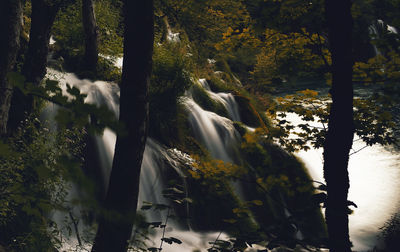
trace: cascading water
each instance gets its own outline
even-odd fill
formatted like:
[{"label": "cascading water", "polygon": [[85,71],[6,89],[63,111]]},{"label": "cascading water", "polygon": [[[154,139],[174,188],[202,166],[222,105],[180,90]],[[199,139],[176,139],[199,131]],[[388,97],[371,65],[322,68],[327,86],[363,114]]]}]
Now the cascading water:
[{"label": "cascading water", "polygon": [[219,93],[215,93],[211,91],[210,87],[205,79],[199,79],[199,83],[204,89],[210,97],[211,98],[217,102],[218,102],[224,105],[224,106],[227,110],[229,116],[232,121],[240,121],[240,116],[239,112],[238,105],[235,100],[234,96],[230,93],[225,93],[221,92]]},{"label": "cascading water", "polygon": [[[192,160],[185,154],[177,150],[165,148],[152,139],[148,138],[143,158],[139,195],[139,209],[143,201],[168,205],[169,201],[161,195],[166,186],[164,175],[172,168],[174,173],[182,176],[179,166],[188,165]],[[192,129],[198,140],[205,144],[213,157],[219,159],[231,162],[235,162],[235,147],[238,143],[239,136],[230,119],[202,109],[189,95],[182,99],[188,112]],[[118,118],[119,110],[119,89],[116,84],[100,81],[92,82],[88,80],[82,80],[70,73],[63,74],[57,71],[49,69],[48,77],[58,79],[61,87],[65,92],[67,83],[78,88],[87,95],[85,102],[100,105],[106,105]],[[221,239],[227,239],[226,234],[214,233],[198,233],[191,231],[180,231],[176,222],[170,220],[165,234],[182,240],[183,244],[174,246],[166,244],[162,251],[189,251],[195,249],[205,249],[210,247],[209,242],[214,241],[219,235]],[[101,171],[104,191],[107,189],[116,139],[115,133],[106,128],[102,136],[96,136],[95,138]],[[207,91],[212,98],[224,105],[233,120],[240,120],[237,106],[232,95],[223,93],[215,94],[208,87]],[[164,222],[166,218],[166,213],[159,211],[147,211],[146,216],[149,222]],[[46,110],[47,117],[55,114],[56,105],[50,105]],[[161,240],[161,232],[155,232],[153,247]],[[85,227],[81,223],[78,228],[82,231]],[[74,193],[70,191],[71,199]],[[59,220],[64,216],[58,216]],[[75,215],[79,215],[77,210]]]},{"label": "cascading water", "polygon": [[196,138],[207,147],[213,157],[228,162],[234,162],[233,154],[234,148],[237,145],[238,135],[231,121],[212,112],[203,110],[201,107],[190,98],[184,98],[184,102],[189,112],[189,119]]},{"label": "cascading water", "polygon": [[[373,38],[380,39],[381,36],[386,32],[392,33],[393,34],[397,34],[398,32],[396,28],[387,24],[382,20],[377,19],[374,23],[369,26],[369,33]],[[376,45],[374,44],[373,43],[374,52],[375,50],[375,55],[379,55],[380,53]]]},{"label": "cascading water", "polygon": [[[240,137],[234,126],[232,121],[213,112],[207,111],[202,108],[193,100],[190,90],[182,99],[189,113],[189,120],[196,139],[206,146],[213,158],[222,160],[226,162],[237,162],[235,153],[239,138]],[[222,93],[217,94],[211,91],[206,79],[200,79],[198,83],[203,87],[211,99],[222,104],[226,109],[232,120],[240,121],[240,117],[237,105],[232,94]]]},{"label": "cascading water", "polygon": [[[382,147],[373,146],[351,156],[349,167],[351,185],[349,199],[354,201],[359,207],[350,217],[350,234],[357,250],[371,249],[375,244],[376,235],[383,224],[398,208],[399,196],[396,182],[400,177],[400,171],[399,167],[400,155]],[[217,102],[223,104],[228,112],[230,119],[218,115],[212,112],[204,110],[194,101],[189,92],[181,99],[186,107],[192,130],[198,141],[204,144],[214,158],[230,162],[235,162],[235,155],[239,137],[231,120],[240,120],[236,102],[231,94],[212,92],[205,80],[198,81],[204,88],[209,96]],[[140,205],[143,201],[156,203],[169,204],[168,200],[162,197],[162,191],[166,186],[164,174],[170,172],[181,175],[179,166],[190,165],[191,159],[181,151],[166,148],[149,138],[145,149],[142,168],[139,198]],[[118,116],[119,109],[118,102],[119,90],[116,84],[99,81],[94,82],[79,79],[73,74],[62,74],[53,70],[49,70],[49,76],[57,77],[64,88],[67,82],[88,94],[86,102],[105,105]],[[210,247],[208,242],[213,241],[218,237],[219,233],[202,233],[180,230],[177,223],[169,222],[165,235],[176,237],[184,242],[180,245],[164,244],[163,251],[190,251],[194,249],[199,249],[203,250]],[[116,137],[112,130],[106,129],[102,136],[96,137],[97,146],[101,165],[104,187],[108,185],[108,178],[110,173]],[[307,152],[301,152],[297,155],[302,158],[314,179],[322,182],[322,159],[321,152],[317,150],[312,150]],[[165,221],[167,213],[150,211],[146,213],[149,221]],[[162,234],[158,231],[153,238],[154,246],[158,246]],[[297,122],[298,118],[290,116],[286,120]],[[50,115],[55,114],[53,110],[48,108],[46,112]],[[221,239],[227,239],[227,235],[223,233]],[[356,142],[354,148],[358,148],[360,143]],[[81,223],[78,227],[83,228]],[[57,107],[53,105],[49,107]]]}]

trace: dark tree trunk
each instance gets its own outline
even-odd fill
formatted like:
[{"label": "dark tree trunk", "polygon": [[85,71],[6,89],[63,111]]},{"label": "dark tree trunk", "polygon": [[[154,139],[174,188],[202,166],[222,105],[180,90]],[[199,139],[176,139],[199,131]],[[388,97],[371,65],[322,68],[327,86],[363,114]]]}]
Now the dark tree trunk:
[{"label": "dark tree trunk", "polygon": [[[35,85],[39,85],[46,73],[47,61],[51,28],[54,22],[57,13],[60,8],[60,3],[63,1],[32,0],[31,28],[29,36],[29,40],[28,49],[25,55],[25,59],[22,70],[22,73],[25,77],[27,82],[33,83]],[[28,113],[32,112],[33,106],[33,97],[24,95],[20,90],[16,89],[15,88],[12,100],[9,127],[12,129],[16,129],[21,121],[25,118],[25,113]]]},{"label": "dark tree trunk", "polygon": [[7,134],[7,125],[12,93],[12,86],[7,80],[7,74],[13,69],[20,43],[20,35],[22,24],[22,4],[20,0],[3,0],[0,4],[0,30],[1,34],[0,39],[0,136]]},{"label": "dark tree trunk", "polygon": [[111,251],[115,252],[126,251],[131,234],[136,213],[138,197],[140,172],[144,149],[147,135],[148,123],[148,90],[151,72],[152,54],[154,35],[153,0],[139,1],[124,0],[124,55],[122,79],[120,86],[120,121],[125,127],[124,132],[118,132],[112,170],[107,195],[105,201],[106,214],[99,220],[99,226],[92,251]]},{"label": "dark tree trunk", "polygon": [[353,102],[352,69],[353,64],[352,53],[352,29],[351,0],[326,0],[326,13],[327,17],[330,47],[332,58],[332,87],[330,91],[332,98],[332,104],[330,111],[328,130],[324,147],[324,175],[328,189],[328,193],[326,209],[326,219],[328,228],[329,240],[329,247],[331,252],[347,252],[351,251],[351,243],[349,239],[348,216],[348,211],[347,200],[349,185],[348,168],[349,153],[352,146],[354,130],[353,115]]},{"label": "dark tree trunk", "polygon": [[25,77],[27,82],[31,82],[38,85],[46,74],[47,60],[49,49],[50,33],[56,16],[61,6],[60,1],[32,0],[32,4],[31,27],[29,39],[28,50],[25,56],[25,60],[22,71]]},{"label": "dark tree trunk", "polygon": [[96,21],[95,16],[93,0],[82,0],[82,20],[84,29],[85,37],[85,49],[84,62],[83,67],[87,70],[94,72],[96,71],[96,69],[98,58],[98,29],[96,25]]}]

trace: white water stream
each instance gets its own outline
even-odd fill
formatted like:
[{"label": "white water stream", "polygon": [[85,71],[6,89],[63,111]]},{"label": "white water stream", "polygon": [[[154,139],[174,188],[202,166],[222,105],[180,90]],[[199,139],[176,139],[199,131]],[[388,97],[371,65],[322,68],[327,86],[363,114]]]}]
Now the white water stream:
[{"label": "white water stream", "polygon": [[[188,110],[192,127],[198,139],[204,143],[213,157],[227,161],[233,161],[232,149],[237,143],[239,136],[235,129],[231,120],[205,110],[196,104],[188,95],[184,102]],[[174,168],[176,173],[180,174],[176,158],[184,162],[191,162],[190,157],[177,150],[169,150],[162,146],[152,139],[148,137],[143,159],[139,195],[139,209],[144,201],[160,204],[169,204],[167,200],[162,196],[162,190],[166,188],[163,177],[167,169]],[[118,116],[119,112],[119,89],[116,84],[99,81],[81,80],[71,73],[62,73],[48,68],[48,77],[58,79],[61,87],[65,93],[67,83],[80,89],[82,93],[88,94],[84,102],[105,105]],[[166,230],[165,237],[174,237],[182,240],[183,244],[177,245],[164,243],[163,250],[168,252],[189,251],[197,249],[204,251],[212,246],[208,243],[215,241],[217,237],[227,240],[226,234],[214,233],[199,233],[187,230],[180,230],[174,220],[170,220]],[[96,140],[101,166],[101,174],[104,178],[104,187],[107,188],[113,158],[116,135],[110,130],[106,128],[102,136],[97,136]],[[236,104],[232,95],[221,93],[211,97],[219,97],[218,101],[224,105],[233,119],[240,119]],[[166,211],[147,211],[146,216],[150,222],[166,221]],[[149,246],[158,247],[162,236],[161,230],[155,230],[152,240],[148,242]],[[47,118],[54,116],[56,106],[50,104],[45,112]],[[71,238],[64,248],[69,250],[77,244],[74,232]],[[60,220],[66,217],[60,213],[56,213],[55,218]],[[85,227],[80,223],[79,227],[82,233]],[[79,210],[75,210],[74,214],[79,215]],[[74,194],[74,188],[70,194]],[[168,166],[164,165],[167,160]]]},{"label": "white water stream", "polygon": [[[399,196],[399,187],[396,182],[400,179],[400,154],[379,146],[373,146],[365,149],[351,156],[349,168],[351,188],[350,186],[349,198],[359,206],[350,217],[350,229],[351,239],[355,245],[354,250],[361,251],[372,249],[376,242],[376,236],[379,230],[392,214],[398,210]],[[240,120],[237,105],[232,95],[224,93],[213,93],[209,88],[205,80],[200,80],[201,85],[205,88],[210,97],[224,105],[229,113],[230,119],[218,115],[210,111],[206,111],[196,104],[188,93],[183,100],[189,114],[189,119],[196,138],[206,146],[213,157],[231,162],[235,162],[235,147],[238,142],[238,135],[231,120]],[[162,176],[167,168],[165,160],[170,162],[170,167],[175,167],[178,174],[180,169],[173,165],[173,160],[170,151],[150,138],[147,142],[143,161],[140,187],[139,202],[146,201],[157,203],[168,203],[160,194],[165,185]],[[106,104],[117,116],[119,112],[118,98],[119,94],[118,85],[101,81],[92,82],[88,80],[81,80],[71,73],[63,74],[49,69],[49,76],[56,75],[63,87],[67,83],[79,88],[82,92],[88,94],[86,102],[101,104]],[[219,233],[200,233],[179,230],[171,221],[166,231],[166,237],[176,237],[184,242],[180,245],[163,244],[163,251],[178,252],[185,252],[197,249],[204,251],[212,246],[207,242],[215,241]],[[116,137],[112,131],[106,129],[103,135],[96,138],[103,176],[106,182],[110,172]],[[307,152],[299,152],[298,156],[304,161],[314,180],[323,181],[322,170],[322,150],[311,150]],[[165,221],[165,214],[154,212],[148,216],[151,221]],[[159,246],[161,235],[159,231],[152,239],[155,247]],[[290,115],[286,119],[295,123],[301,121],[294,115]],[[356,150],[363,147],[361,141],[356,141],[353,148]],[[184,159],[190,162],[187,156],[175,150]],[[228,238],[223,233],[221,238]],[[108,183],[104,183],[105,188]]]},{"label": "white water stream", "polygon": [[[351,155],[348,168],[350,181],[350,186],[348,199],[356,203],[358,208],[351,208],[355,211],[349,217],[350,238],[354,245],[353,251],[365,251],[372,250],[377,244],[377,239],[380,229],[391,216],[398,211],[400,204],[400,187],[398,183],[400,176],[400,153],[395,151],[390,147],[385,147],[377,145],[371,146],[364,148],[365,144],[354,135],[353,152],[360,151]],[[312,149],[308,151],[301,151],[297,154],[304,162],[314,180],[324,182],[323,175],[323,170],[322,149]],[[296,125],[304,122],[295,114],[289,113],[285,119]],[[313,126],[322,126],[314,121]]]}]

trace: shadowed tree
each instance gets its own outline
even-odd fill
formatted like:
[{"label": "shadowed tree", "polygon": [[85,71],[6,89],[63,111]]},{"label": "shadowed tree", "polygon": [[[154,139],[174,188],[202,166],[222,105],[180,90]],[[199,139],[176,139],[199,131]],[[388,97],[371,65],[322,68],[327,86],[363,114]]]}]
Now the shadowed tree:
[{"label": "shadowed tree", "polygon": [[110,180],[105,202],[105,214],[100,217],[98,229],[92,250],[98,252],[102,251],[113,252],[127,251],[128,241],[131,235],[137,208],[140,172],[147,134],[148,124],[148,89],[150,80],[154,34],[153,0],[139,1],[124,0],[123,4],[124,12],[124,54],[122,78],[120,86],[120,115],[119,120],[126,130],[118,132]]},{"label": "shadowed tree", "polygon": [[349,153],[352,147],[354,131],[353,112],[353,97],[352,74],[353,59],[352,56],[352,27],[353,23],[351,13],[351,0],[326,0],[326,14],[332,62],[331,70],[332,74],[332,87],[330,91],[332,98],[332,104],[330,110],[328,129],[324,145],[324,175],[327,185],[326,220],[328,229],[329,239],[329,247],[331,252],[351,252],[351,243],[349,239],[348,216],[348,209],[347,200],[349,185],[348,169]]},{"label": "shadowed tree", "polygon": [[83,65],[86,70],[92,71],[96,71],[96,69],[98,58],[98,29],[96,23],[93,0],[82,0],[82,20],[85,36],[85,46],[84,63]]},{"label": "shadowed tree", "polygon": [[[47,59],[49,50],[50,32],[56,16],[62,4],[73,0],[57,0],[53,1],[43,0],[32,0],[31,29],[30,29],[28,49],[25,54],[25,58],[22,70],[22,72],[27,82],[32,83],[35,85],[39,85],[46,73]],[[24,95],[20,90],[15,89],[11,104],[9,126],[11,130],[16,129],[21,121],[25,118],[25,113],[29,113],[32,112],[33,106],[33,97]]]},{"label": "shadowed tree", "polygon": [[0,4],[0,31],[2,35],[0,37],[0,136],[7,134],[7,126],[10,104],[11,104],[12,90],[12,86],[7,80],[7,73],[13,69],[20,43],[20,33],[22,25],[22,4],[20,0],[3,0]]}]

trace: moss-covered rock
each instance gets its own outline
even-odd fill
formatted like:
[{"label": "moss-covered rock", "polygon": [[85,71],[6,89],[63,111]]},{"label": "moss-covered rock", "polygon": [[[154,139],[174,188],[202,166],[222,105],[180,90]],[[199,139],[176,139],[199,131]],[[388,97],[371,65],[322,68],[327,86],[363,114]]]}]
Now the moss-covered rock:
[{"label": "moss-covered rock", "polygon": [[247,131],[248,130],[244,124],[240,122],[235,122],[237,121],[233,122],[233,124],[235,128],[242,137],[243,137],[243,136]]},{"label": "moss-covered rock", "polygon": [[313,244],[317,244],[326,238],[326,229],[322,215],[318,204],[313,201],[314,189],[312,185],[311,179],[302,163],[294,156],[288,153],[278,146],[261,137],[256,141],[252,138],[247,136],[244,140],[241,149],[243,155],[248,164],[248,168],[251,172],[248,173],[246,180],[251,181],[248,186],[244,188],[244,192],[248,200],[260,200],[264,204],[254,206],[251,208],[257,221],[265,232],[271,232],[287,242],[293,239],[297,227],[302,232],[303,236]]},{"label": "moss-covered rock", "polygon": [[261,115],[252,104],[249,98],[246,97],[241,95],[235,95],[235,99],[238,104],[240,116],[243,123],[251,127],[265,127],[266,125],[265,120]]},{"label": "moss-covered rock", "polygon": [[228,117],[228,112],[223,104],[218,102],[214,100],[210,97],[205,89],[199,85],[196,84],[192,86],[191,92],[193,99],[198,105],[204,109],[204,110],[211,111],[221,116],[229,118]]}]

